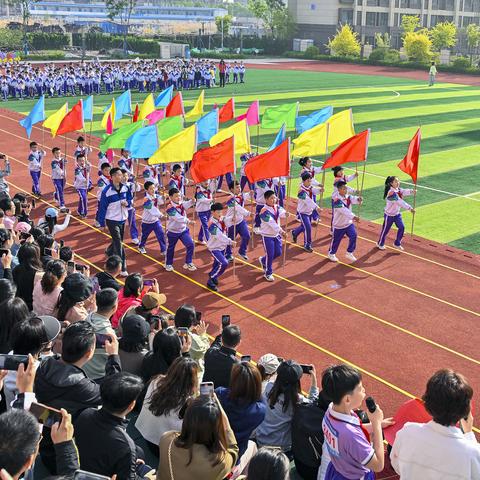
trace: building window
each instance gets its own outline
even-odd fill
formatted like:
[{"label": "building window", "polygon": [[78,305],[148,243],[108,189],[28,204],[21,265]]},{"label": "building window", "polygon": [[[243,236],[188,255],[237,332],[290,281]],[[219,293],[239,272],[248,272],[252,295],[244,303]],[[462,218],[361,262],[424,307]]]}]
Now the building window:
[{"label": "building window", "polygon": [[421,7],[421,0],[401,0],[400,4],[401,8],[407,8],[416,9],[420,9]]},{"label": "building window", "polygon": [[372,12],[367,12],[366,15],[366,25],[369,26],[387,26],[388,24],[388,13]]},{"label": "building window", "polygon": [[400,14],[396,13],[394,15],[394,26],[399,26],[399,15]]},{"label": "building window", "polygon": [[428,20],[428,16],[429,15],[425,14],[423,16],[423,27],[427,28]]},{"label": "building window", "polygon": [[357,4],[358,6],[362,6],[363,5],[363,1],[361,0],[357,0]]},{"label": "building window", "polygon": [[350,23],[348,24],[353,24],[353,9],[344,9],[340,8],[339,11],[339,20],[338,20],[340,24],[345,24]]},{"label": "building window", "polygon": [[357,13],[357,21],[356,25],[361,26],[362,24],[362,13],[363,12],[359,11]]},{"label": "building window", "polygon": [[368,44],[373,46],[375,41],[375,37],[373,36],[365,36],[365,44]]},{"label": "building window", "polygon": [[367,6],[380,7],[388,8],[390,4],[390,0],[367,0]]},{"label": "building window", "polygon": [[[454,0],[432,0],[432,9],[435,10],[454,10]],[[468,2],[468,0],[466,0],[466,5]]]}]

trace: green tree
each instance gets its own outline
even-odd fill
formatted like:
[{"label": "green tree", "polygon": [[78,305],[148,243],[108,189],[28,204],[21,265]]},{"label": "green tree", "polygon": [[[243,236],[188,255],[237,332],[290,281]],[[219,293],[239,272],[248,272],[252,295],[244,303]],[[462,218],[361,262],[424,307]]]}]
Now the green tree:
[{"label": "green tree", "polygon": [[333,39],[329,39],[327,46],[330,50],[332,55],[345,56],[360,56],[361,47],[358,38],[358,33],[353,31],[350,25],[347,24],[342,26],[340,30],[337,30],[337,32]]},{"label": "green tree", "polygon": [[467,38],[467,42],[470,52],[470,61],[472,64],[473,58],[473,54],[478,52],[478,48],[480,47],[480,26],[472,23],[467,26],[466,31]]},{"label": "green tree", "polygon": [[[222,27],[223,25],[223,35],[226,36],[229,34],[229,30],[231,26],[233,21],[233,17],[230,15],[226,15],[222,17],[220,16],[215,17],[215,21],[218,33],[222,33]],[[223,24],[222,25],[222,20],[223,20]]]},{"label": "green tree", "polygon": [[432,43],[434,49],[438,51],[442,49],[447,49],[452,47],[456,44],[457,40],[457,29],[456,25],[452,22],[440,22],[435,25],[429,32]]},{"label": "green tree", "polygon": [[418,62],[425,63],[430,61],[432,57],[432,42],[428,34],[424,30],[419,32],[408,32],[405,36],[403,42],[404,48],[409,60]]},{"label": "green tree", "polygon": [[375,44],[376,48],[382,48],[387,49],[391,47],[391,39],[389,34],[387,33],[381,33],[377,32],[376,34],[375,32]]},{"label": "green tree", "polygon": [[123,49],[125,55],[127,52],[127,37],[130,23],[131,15],[137,4],[137,0],[105,0],[105,4],[108,18],[113,21],[114,19],[118,18],[123,28]]},{"label": "green tree", "polygon": [[25,55],[28,54],[27,28],[31,14],[30,8],[32,3],[38,2],[40,0],[7,0],[8,4],[9,5],[14,8],[19,8],[21,12],[22,18],[23,49]]},{"label": "green tree", "polygon": [[403,37],[408,33],[413,32],[418,29],[420,28],[420,17],[415,15],[403,15],[401,20],[401,24],[402,36]]},{"label": "green tree", "polygon": [[0,50],[4,50],[8,51],[21,49],[23,40],[22,32],[18,30],[12,30],[5,28],[0,28]]},{"label": "green tree", "polygon": [[295,25],[292,17],[288,9],[281,0],[248,0],[248,8],[255,17],[261,19],[266,27],[274,38],[286,38],[292,35],[295,29]]}]

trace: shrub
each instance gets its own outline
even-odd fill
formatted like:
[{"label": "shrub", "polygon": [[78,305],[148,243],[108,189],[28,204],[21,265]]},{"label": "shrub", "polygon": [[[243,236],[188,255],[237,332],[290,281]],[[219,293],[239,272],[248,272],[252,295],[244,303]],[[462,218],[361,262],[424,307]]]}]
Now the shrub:
[{"label": "shrub", "polygon": [[396,63],[400,61],[400,54],[398,50],[385,48],[376,48],[371,54],[368,59],[369,64],[370,63],[384,62],[389,63]]},{"label": "shrub", "polygon": [[304,53],[305,58],[312,59],[316,57],[320,53],[319,48],[313,45],[307,48]]},{"label": "shrub", "polygon": [[454,59],[453,64],[452,64],[454,68],[463,69],[467,69],[471,67],[471,63],[469,58],[460,56],[459,56]]},{"label": "shrub", "polygon": [[340,30],[337,30],[337,32],[333,39],[331,39],[327,45],[333,55],[340,56],[349,56],[358,57],[360,54],[361,48],[360,44],[358,40],[358,33],[353,31],[350,25],[343,25]]},{"label": "shrub", "polygon": [[387,49],[383,48],[377,48],[373,50],[368,59],[369,62],[376,62],[383,61],[385,58],[385,54],[386,56]]},{"label": "shrub", "polygon": [[426,63],[430,61],[432,57],[432,43],[429,37],[425,32],[420,31],[418,32],[409,32],[405,34],[404,41],[404,47],[409,60],[416,62]]}]

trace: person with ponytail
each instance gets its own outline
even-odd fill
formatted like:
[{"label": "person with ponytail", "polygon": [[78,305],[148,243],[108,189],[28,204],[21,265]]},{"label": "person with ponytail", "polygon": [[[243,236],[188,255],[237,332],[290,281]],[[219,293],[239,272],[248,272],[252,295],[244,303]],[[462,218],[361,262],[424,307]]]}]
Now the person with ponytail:
[{"label": "person with ponytail", "polygon": [[33,310],[38,315],[53,315],[54,310],[63,289],[61,286],[67,275],[67,270],[65,262],[58,260],[52,260],[45,266],[45,272],[40,281],[35,286],[33,292]]},{"label": "person with ponytail", "polygon": [[[300,173],[300,177],[305,173],[309,173],[312,179],[311,182],[311,186],[318,190],[320,192],[324,191],[324,186],[319,182],[315,179],[315,175],[322,172],[324,170],[320,167],[316,167],[312,166],[312,160],[308,157],[301,157],[298,163],[302,168]],[[314,210],[312,214],[312,223],[314,224],[318,223],[320,217],[318,211]],[[313,194],[312,200],[316,203],[316,194]]]},{"label": "person with ponytail", "polygon": [[384,220],[377,246],[380,250],[385,250],[385,239],[394,223],[397,227],[397,235],[394,243],[394,247],[400,250],[405,250],[401,244],[405,229],[401,213],[400,214],[401,208],[415,212],[412,206],[403,200],[404,196],[410,195],[415,193],[415,189],[404,189],[400,188],[400,182],[397,176],[388,176],[385,181],[385,186],[383,198],[386,200],[386,206],[384,212]]}]

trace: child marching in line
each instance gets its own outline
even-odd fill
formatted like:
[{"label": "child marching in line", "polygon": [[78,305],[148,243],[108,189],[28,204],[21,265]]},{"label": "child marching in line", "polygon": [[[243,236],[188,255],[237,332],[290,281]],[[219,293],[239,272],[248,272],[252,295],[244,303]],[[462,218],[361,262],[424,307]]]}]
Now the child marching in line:
[{"label": "child marching in line", "polygon": [[46,154],[45,150],[39,150],[37,142],[30,142],[30,152],[28,158],[28,167],[30,175],[32,179],[32,194],[40,197],[42,195],[40,189],[40,180],[42,168],[42,163],[43,159]]},{"label": "child marching in line", "polygon": [[159,184],[158,175],[158,168],[157,166],[149,165],[147,163],[143,171],[142,175],[145,182],[152,182],[154,183],[157,188]]},{"label": "child marching in line", "polygon": [[304,249],[308,252],[313,252],[312,245],[312,231],[311,224],[313,213],[319,208],[314,200],[315,194],[321,191],[319,187],[312,187],[312,176],[307,171],[301,174],[302,183],[297,196],[298,200],[297,207],[297,213],[301,221],[301,225],[294,229],[292,232],[293,243],[297,243],[298,236],[302,233],[304,234]]},{"label": "child marching in line", "polygon": [[186,187],[189,183],[188,179],[186,179],[183,170],[182,166],[179,164],[175,164],[172,169],[172,174],[169,181],[168,185],[168,189],[176,188],[183,195],[185,195]]},{"label": "child marching in line", "polygon": [[207,244],[209,250],[214,259],[212,269],[209,274],[209,279],[206,286],[213,291],[218,291],[218,279],[225,271],[229,263],[225,255],[227,247],[235,246],[236,244],[232,239],[227,236],[227,228],[223,219],[223,215],[224,207],[222,203],[216,202],[211,207],[211,213],[212,217],[209,221],[208,229],[209,233],[209,238]]},{"label": "child marching in line", "polygon": [[247,184],[248,184],[250,191],[254,190],[254,184],[253,184],[249,182],[244,170],[245,170],[245,166],[248,160],[256,156],[255,155],[254,153],[247,153],[242,155],[241,154],[240,161],[241,159],[240,178],[240,188],[242,192],[243,192]]},{"label": "child marching in line", "polygon": [[265,196],[266,191],[274,191],[274,183],[273,179],[265,179],[255,183],[254,190],[255,188],[255,195],[256,209],[255,214],[254,227],[253,232],[256,234],[260,234],[260,223],[261,225],[260,214],[261,210],[263,209],[266,203]]},{"label": "child marching in line", "polygon": [[404,197],[412,194],[416,191],[409,189],[404,189],[400,188],[400,182],[397,176],[388,176],[385,182],[384,199],[386,199],[386,206],[384,212],[384,220],[377,247],[381,250],[385,250],[385,240],[393,224],[397,225],[397,235],[394,244],[395,247],[400,250],[405,250],[401,244],[405,229],[401,213],[401,207],[414,213],[415,209],[402,199]]},{"label": "child marching in line", "polygon": [[[350,175],[345,175],[343,166],[336,166],[332,168],[332,170],[334,175],[333,192],[337,192],[337,183],[341,181],[347,184],[356,178],[359,175],[356,172]],[[348,194],[357,194],[356,190],[352,188],[347,185],[347,190]]]},{"label": "child marching in line", "polygon": [[80,153],[77,157],[75,169],[74,174],[74,188],[76,189],[79,196],[78,213],[81,218],[86,218],[88,211],[88,207],[87,192],[90,188],[91,184],[90,177],[90,172],[91,166],[87,163],[84,155]]},{"label": "child marching in line", "polygon": [[[248,262],[247,252],[247,248],[251,237],[249,231],[245,217],[249,217],[250,213],[245,207],[245,200],[251,197],[251,192],[241,193],[241,187],[238,181],[229,183],[229,188],[231,197],[227,202],[227,213],[225,217],[225,222],[228,228],[228,236],[231,240],[235,240],[236,235],[241,235],[241,242],[238,255]],[[226,257],[229,262],[233,261],[233,257],[231,247],[227,246]]]},{"label": "child marching in line", "polygon": [[270,282],[274,281],[272,264],[274,259],[278,257],[282,254],[282,237],[287,233],[280,227],[280,218],[285,218],[288,214],[283,208],[277,205],[277,198],[273,190],[267,190],[264,195],[266,203],[260,211],[260,218],[261,222],[260,229],[265,251],[265,256],[260,257],[259,261],[264,271],[264,278]]},{"label": "child marching in line", "polygon": [[65,157],[62,157],[61,150],[59,147],[54,147],[52,150],[53,157],[51,164],[52,169],[52,173],[51,177],[53,181],[55,190],[54,197],[57,201],[60,207],[60,212],[65,212],[66,210],[64,202],[64,194],[66,167],[67,161]]},{"label": "child marching in line", "polygon": [[160,221],[163,216],[158,207],[164,204],[164,201],[162,197],[156,193],[156,187],[155,183],[151,181],[147,181],[144,185],[145,193],[145,197],[143,206],[142,221],[141,229],[142,233],[139,249],[140,253],[145,254],[146,252],[145,246],[149,235],[153,230],[160,246],[160,253],[165,256],[166,248],[165,235]]},{"label": "child marching in line", "polygon": [[109,162],[105,162],[101,164],[99,178],[97,182],[97,194],[96,192],[97,200],[97,210],[95,218],[95,227],[99,228],[100,226],[98,219],[98,214],[100,202],[101,195],[105,187],[110,184],[111,180],[110,176],[110,172],[111,166]]},{"label": "child marching in line", "polygon": [[136,181],[132,180],[128,171],[124,169],[120,169],[123,175],[123,183],[128,189],[130,193],[132,200],[131,205],[128,210],[128,218],[129,228],[131,240],[133,244],[138,245],[139,243],[139,238],[138,231],[136,223],[136,212],[134,204],[135,196],[136,192],[139,190]]},{"label": "child marching in line", "polygon": [[88,155],[92,152],[91,148],[85,145],[85,139],[82,135],[77,138],[77,145],[74,152],[74,157],[76,160],[79,155],[84,155],[86,162],[88,162]]},{"label": "child marching in line", "polygon": [[174,271],[173,262],[176,245],[179,239],[186,248],[186,259],[183,268],[190,271],[195,271],[197,268],[193,263],[194,243],[189,233],[188,225],[195,223],[187,218],[186,213],[186,209],[190,208],[194,204],[194,200],[182,201],[180,191],[176,188],[171,188],[169,192],[170,203],[167,207],[167,251],[165,267],[166,271]]},{"label": "child marching in line", "polygon": [[132,158],[131,158],[128,150],[122,149],[121,150],[121,156],[119,160],[118,161],[118,167],[122,169],[122,170],[126,170],[129,176],[129,181],[133,181],[134,180],[136,176],[134,170],[134,162]]},{"label": "child marching in line", "polygon": [[332,198],[333,210],[333,235],[328,254],[328,258],[333,262],[339,262],[336,253],[341,241],[345,235],[349,237],[349,243],[347,249],[346,257],[352,261],[357,261],[353,253],[356,247],[357,233],[353,221],[358,219],[351,210],[351,204],[362,204],[362,197],[350,196],[347,191],[347,184],[340,180],[337,184],[337,192],[333,194]]},{"label": "child marching in line", "polygon": [[[302,168],[300,175],[306,172],[310,174],[312,178],[311,185],[314,187],[320,187],[323,189],[323,185],[315,179],[315,175],[324,171],[321,167],[316,167],[312,166],[312,160],[308,157],[304,157],[299,160],[299,164]],[[312,223],[314,224],[318,223],[320,217],[319,216],[318,211],[315,210],[312,215]],[[316,195],[314,195],[313,201],[316,203]]]},{"label": "child marching in line", "polygon": [[198,241],[206,245],[209,238],[209,229],[208,225],[211,215],[211,207],[213,203],[213,197],[215,180],[211,180],[202,182],[196,186],[195,195],[196,204],[195,206],[195,210],[201,223],[201,227],[199,230]]}]

